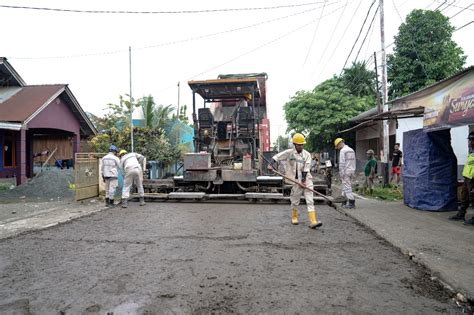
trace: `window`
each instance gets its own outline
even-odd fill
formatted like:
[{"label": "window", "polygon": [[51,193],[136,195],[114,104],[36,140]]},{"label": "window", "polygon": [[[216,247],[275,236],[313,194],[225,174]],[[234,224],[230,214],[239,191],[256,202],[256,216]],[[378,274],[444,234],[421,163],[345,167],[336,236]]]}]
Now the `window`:
[{"label": "window", "polygon": [[4,137],[3,146],[3,167],[6,168],[11,168],[15,166],[15,139],[13,134],[11,133],[5,133]]}]

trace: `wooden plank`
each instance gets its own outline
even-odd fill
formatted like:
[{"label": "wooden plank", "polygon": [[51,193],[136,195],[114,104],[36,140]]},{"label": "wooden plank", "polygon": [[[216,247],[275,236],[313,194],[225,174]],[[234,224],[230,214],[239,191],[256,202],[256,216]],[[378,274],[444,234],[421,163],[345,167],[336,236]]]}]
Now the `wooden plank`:
[{"label": "wooden plank", "polygon": [[98,194],[99,190],[98,185],[91,185],[93,186],[88,186],[77,188],[77,185],[76,187],[75,200],[78,201],[85,199],[92,198],[98,196]]},{"label": "wooden plank", "polygon": [[35,178],[42,172],[44,165],[46,165],[51,158],[55,153],[57,149],[57,146],[53,151],[48,157],[46,160],[42,165],[39,172],[33,177]]}]

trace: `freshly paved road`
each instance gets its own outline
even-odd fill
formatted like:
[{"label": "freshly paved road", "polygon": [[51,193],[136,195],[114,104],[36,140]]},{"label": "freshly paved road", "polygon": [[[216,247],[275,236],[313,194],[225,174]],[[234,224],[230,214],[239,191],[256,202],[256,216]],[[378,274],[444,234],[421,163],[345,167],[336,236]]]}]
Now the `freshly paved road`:
[{"label": "freshly paved road", "polygon": [[304,223],[293,227],[289,222],[288,205],[263,204],[150,203],[141,208],[134,202],[128,209],[116,208],[99,212],[62,225],[0,241],[0,313],[16,312],[20,314],[115,314],[200,314],[217,313],[318,314],[333,313],[418,314],[455,313],[462,312],[437,282],[432,281],[428,272],[352,219],[322,205],[316,206],[324,225],[319,231],[306,228],[305,212],[299,219]]}]

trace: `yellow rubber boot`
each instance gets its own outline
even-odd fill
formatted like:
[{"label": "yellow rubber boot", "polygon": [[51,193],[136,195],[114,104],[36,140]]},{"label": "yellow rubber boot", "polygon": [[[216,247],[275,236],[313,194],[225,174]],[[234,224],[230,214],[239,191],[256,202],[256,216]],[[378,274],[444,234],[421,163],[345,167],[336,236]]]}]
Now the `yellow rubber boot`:
[{"label": "yellow rubber boot", "polygon": [[297,210],[296,208],[292,208],[291,223],[294,225],[298,225],[298,215]]},{"label": "yellow rubber boot", "polygon": [[309,223],[310,223],[309,227],[313,229],[316,229],[314,228],[318,227],[322,226],[322,222],[318,221],[317,222],[316,215],[315,211],[311,211],[309,212],[308,213]]}]

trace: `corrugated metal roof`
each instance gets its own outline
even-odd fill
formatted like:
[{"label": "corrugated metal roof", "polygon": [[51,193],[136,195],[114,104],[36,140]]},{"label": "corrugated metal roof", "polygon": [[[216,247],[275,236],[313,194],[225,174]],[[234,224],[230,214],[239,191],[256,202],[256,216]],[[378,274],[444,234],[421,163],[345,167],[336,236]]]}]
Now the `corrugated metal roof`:
[{"label": "corrugated metal roof", "polygon": [[366,111],[361,113],[356,116],[348,120],[352,122],[357,122],[361,121],[378,113],[378,111],[377,106]]},{"label": "corrugated metal roof", "polygon": [[7,99],[0,103],[0,121],[23,122],[52,101],[56,97],[65,89],[66,85],[62,84],[63,85],[43,85],[22,87],[21,90]]},{"label": "corrugated metal roof", "polygon": [[24,80],[21,77],[9,63],[5,57],[0,57],[0,86],[25,86],[26,84]]}]

